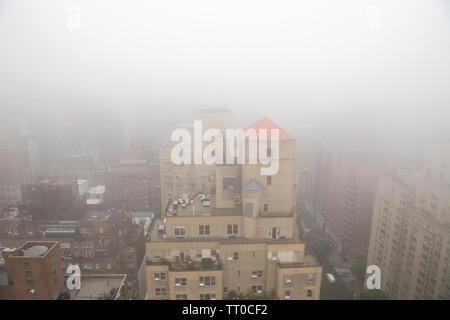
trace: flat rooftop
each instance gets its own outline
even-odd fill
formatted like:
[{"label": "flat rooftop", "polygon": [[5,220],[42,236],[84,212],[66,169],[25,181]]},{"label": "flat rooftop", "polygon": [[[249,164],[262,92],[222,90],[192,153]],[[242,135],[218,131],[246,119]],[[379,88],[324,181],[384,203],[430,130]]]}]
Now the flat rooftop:
[{"label": "flat rooftop", "polygon": [[103,276],[82,276],[81,281],[81,290],[70,290],[70,300],[110,300],[115,299],[118,291],[124,282],[126,275],[107,275]]},{"label": "flat rooftop", "polygon": [[[214,196],[211,196],[210,206],[204,206],[198,197],[195,197],[193,204],[188,204],[185,209],[179,206],[175,209],[176,213],[172,216],[179,216],[183,217],[196,216],[240,216],[244,214],[241,208],[215,208],[215,201]],[[173,203],[174,199],[173,198],[170,204],[169,202],[169,208]]]}]

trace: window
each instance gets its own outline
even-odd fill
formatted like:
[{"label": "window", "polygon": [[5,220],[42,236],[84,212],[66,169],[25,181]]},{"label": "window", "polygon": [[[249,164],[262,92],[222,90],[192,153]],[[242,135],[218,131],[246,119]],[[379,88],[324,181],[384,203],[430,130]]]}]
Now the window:
[{"label": "window", "polygon": [[307,290],[307,292],[306,296],[308,297],[312,297],[312,290]]},{"label": "window", "polygon": [[210,225],[199,225],[199,235],[201,236],[210,235]]},{"label": "window", "polygon": [[276,252],[272,252],[272,261],[278,261],[278,253]]},{"label": "window", "polygon": [[85,248],[91,248],[92,246],[91,242],[85,241],[82,242],[82,247]]},{"label": "window", "polygon": [[252,291],[255,293],[261,294],[263,289],[263,286],[261,285],[257,285],[259,286],[252,286]]},{"label": "window", "polygon": [[271,227],[273,228],[269,228],[269,235],[271,239],[277,239],[279,237],[280,233],[280,228],[278,227]]},{"label": "window", "polygon": [[234,252],[233,255],[233,259],[235,260],[239,260],[239,252]]},{"label": "window", "polygon": [[238,233],[238,225],[236,224],[229,224],[231,225],[227,225],[227,234],[230,235],[237,235]]},{"label": "window", "polygon": [[161,254],[160,251],[154,251],[154,258],[157,259],[161,258]]},{"label": "window", "polygon": [[176,295],[176,300],[187,300],[187,295],[185,294],[179,294],[181,295]]},{"label": "window", "polygon": [[308,273],[308,282],[313,282],[315,279],[315,274],[314,273],[310,273],[309,275]]},{"label": "window", "polygon": [[291,276],[289,275],[285,275],[285,283],[287,284],[291,284],[292,282]]},{"label": "window", "polygon": [[215,286],[216,282],[216,278],[213,276],[208,276],[204,277],[199,277],[199,282],[200,286]]},{"label": "window", "polygon": [[174,227],[174,235],[177,236],[185,236],[186,234],[186,227],[184,226],[178,226]]},{"label": "window", "polygon": [[24,267],[26,268],[30,268],[31,267],[31,263],[29,262],[24,262]]},{"label": "window", "polygon": [[267,212],[268,210],[268,201],[266,200],[264,201],[263,202],[263,212]]},{"label": "window", "polygon": [[226,293],[228,292],[228,288],[227,287],[223,287],[223,292]]},{"label": "window", "polygon": [[154,280],[157,281],[161,280],[162,281],[166,280],[166,273],[164,272],[155,272],[154,275]]},{"label": "window", "polygon": [[200,300],[215,300],[215,294],[200,294]]},{"label": "window", "polygon": [[185,286],[187,285],[187,281],[186,278],[175,278],[175,287]]},{"label": "window", "polygon": [[71,248],[71,246],[69,242],[60,242],[60,247],[64,249],[65,248]]},{"label": "window", "polygon": [[26,279],[27,285],[33,285],[34,283],[35,282],[31,279],[27,279],[27,281]]},{"label": "window", "polygon": [[25,276],[30,277],[33,275],[32,272],[33,271],[25,271]]},{"label": "window", "polygon": [[290,291],[285,291],[285,299],[290,299]]},{"label": "window", "polygon": [[91,251],[90,250],[86,250],[84,253],[84,257],[91,257]]},{"label": "window", "polygon": [[252,279],[261,278],[263,277],[263,271],[261,270],[257,270],[259,271],[252,271]]},{"label": "window", "polygon": [[104,229],[102,228],[103,227],[99,228],[99,233],[102,234],[104,233]]},{"label": "window", "polygon": [[272,176],[267,176],[267,185],[270,186],[272,182]]},{"label": "window", "polygon": [[156,288],[156,296],[166,296],[166,288]]}]

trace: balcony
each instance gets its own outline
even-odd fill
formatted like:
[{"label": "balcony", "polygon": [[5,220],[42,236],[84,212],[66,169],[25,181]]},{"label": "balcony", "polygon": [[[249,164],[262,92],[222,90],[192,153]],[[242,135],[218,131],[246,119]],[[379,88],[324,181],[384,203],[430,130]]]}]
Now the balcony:
[{"label": "balcony", "polygon": [[222,270],[222,266],[221,263],[207,263],[196,261],[192,261],[188,262],[175,262],[169,263],[169,271],[211,271]]}]

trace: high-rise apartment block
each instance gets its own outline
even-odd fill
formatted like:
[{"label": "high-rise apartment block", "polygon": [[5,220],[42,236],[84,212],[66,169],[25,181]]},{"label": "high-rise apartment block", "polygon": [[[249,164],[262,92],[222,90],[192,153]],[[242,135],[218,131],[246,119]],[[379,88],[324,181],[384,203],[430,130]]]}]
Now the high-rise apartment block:
[{"label": "high-rise apartment block", "polygon": [[375,200],[371,230],[369,251],[367,264],[380,266],[381,272],[381,289],[395,299],[450,299],[450,291],[449,265],[450,259],[450,142],[441,142],[433,145],[427,156],[422,170],[406,170],[384,177],[380,182]]},{"label": "high-rise apartment block", "polygon": [[[322,268],[314,257],[305,253],[302,224],[297,220],[295,173],[294,167],[295,155],[295,138],[265,117],[243,131],[267,129],[270,137],[270,129],[279,129],[279,171],[273,175],[261,175],[261,164],[248,164],[248,145],[245,164],[211,164],[175,165],[171,160],[172,143],[161,150],[161,181],[162,217],[155,222],[146,243],[147,268],[146,266],[148,299],[225,299],[251,294],[282,299],[319,299]],[[232,114],[225,110],[215,110],[211,112],[203,110],[196,115],[203,123],[204,129],[214,127],[222,131],[227,128],[233,129]],[[269,144],[268,154],[272,151]]]}]

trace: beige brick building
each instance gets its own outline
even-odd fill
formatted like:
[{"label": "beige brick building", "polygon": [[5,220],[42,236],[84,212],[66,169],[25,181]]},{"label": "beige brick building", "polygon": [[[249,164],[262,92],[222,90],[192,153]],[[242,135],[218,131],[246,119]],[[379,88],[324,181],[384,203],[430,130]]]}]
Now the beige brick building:
[{"label": "beige brick building", "polygon": [[[295,139],[269,119],[264,118],[244,130],[268,130],[279,129],[279,171],[272,176],[260,175],[260,164],[219,164],[173,165],[170,156],[171,144],[161,150],[161,178],[162,218],[155,221],[146,245],[147,265],[147,294],[149,299],[225,299],[252,293],[257,296],[284,299],[319,299],[322,268],[313,256],[305,254],[305,245],[302,239],[303,229],[297,218],[295,203],[296,188],[294,175]],[[232,115],[223,109],[215,112],[201,111],[196,118],[204,120],[203,125],[207,128],[220,122],[214,120],[218,117],[226,120],[218,129],[233,128]],[[190,199],[189,204],[181,206],[173,203],[180,198]],[[209,203],[201,200],[199,194],[209,194]],[[249,153],[247,144],[246,161]]]},{"label": "beige brick building", "polygon": [[449,266],[450,256],[450,146],[448,142],[436,143],[431,149],[425,162],[423,170],[419,171],[410,170],[385,177],[380,182],[375,200],[371,231],[369,251],[367,265],[379,265],[381,272],[381,289],[386,291],[394,299],[450,299],[450,270]]}]

